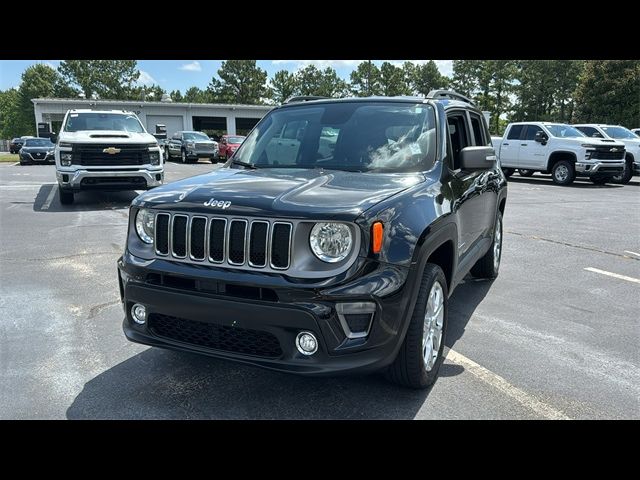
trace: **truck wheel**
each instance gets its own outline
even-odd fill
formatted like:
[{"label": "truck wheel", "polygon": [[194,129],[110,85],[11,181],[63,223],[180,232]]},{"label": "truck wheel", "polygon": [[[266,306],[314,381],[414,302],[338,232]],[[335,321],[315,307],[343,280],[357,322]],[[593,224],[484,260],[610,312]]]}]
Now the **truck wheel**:
[{"label": "truck wheel", "polygon": [[561,185],[568,185],[572,184],[575,178],[575,172],[574,165],[570,162],[565,160],[561,160],[554,165],[551,172],[554,183]]},{"label": "truck wheel", "polygon": [[526,169],[518,169],[518,172],[520,176],[527,177],[531,177],[535,172],[534,170]]},{"label": "truck wheel", "polygon": [[165,161],[171,160],[171,155],[168,147],[165,147]]},{"label": "truck wheel", "polygon": [[633,175],[632,168],[633,170],[633,162],[629,159],[627,159],[623,173],[613,176],[611,180],[615,183],[622,184],[628,184],[631,179]]},{"label": "truck wheel", "polygon": [[413,388],[426,388],[434,383],[443,360],[443,352],[446,335],[448,306],[448,292],[446,278],[441,268],[437,264],[426,263],[417,299],[407,332],[394,363],[388,367],[386,374],[388,379],[402,386]]},{"label": "truck wheel", "polygon": [[515,169],[511,168],[502,168],[502,170],[506,178],[509,178],[515,171]]},{"label": "truck wheel", "polygon": [[186,152],[183,148],[181,151],[181,160],[183,164],[186,164],[187,162],[187,157]]},{"label": "truck wheel", "polygon": [[500,211],[498,211],[495,223],[493,241],[490,248],[486,254],[480,259],[476,263],[471,269],[471,273],[475,278],[493,279],[498,276],[502,251],[502,239],[503,235],[502,224],[502,215]]},{"label": "truck wheel", "polygon": [[60,203],[64,205],[68,205],[73,204],[74,200],[74,193],[69,191],[67,191],[60,189],[59,191],[60,199]]}]

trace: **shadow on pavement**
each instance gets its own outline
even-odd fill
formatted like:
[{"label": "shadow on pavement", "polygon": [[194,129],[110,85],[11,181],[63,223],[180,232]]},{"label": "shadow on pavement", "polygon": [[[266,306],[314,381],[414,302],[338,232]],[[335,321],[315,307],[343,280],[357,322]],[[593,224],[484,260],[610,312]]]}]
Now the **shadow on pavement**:
[{"label": "shadow on pavement", "polygon": [[33,206],[33,210],[37,212],[50,212],[87,211],[108,210],[128,208],[131,202],[138,194],[136,191],[106,192],[108,191],[84,191],[76,194],[73,205],[61,205],[60,200],[59,193],[57,184],[46,184],[41,186],[34,200]]},{"label": "shadow on pavement", "polygon": [[611,189],[622,188],[626,185],[608,183],[604,185],[597,185],[593,183],[588,179],[582,178],[577,179],[570,185],[565,186],[554,183],[550,175],[545,176],[541,175],[535,175],[531,177],[519,177],[516,173],[507,179],[509,183],[517,183],[540,184],[550,185],[561,188],[583,188],[594,189],[601,188]]},{"label": "shadow on pavement", "polygon": [[448,326],[446,342],[446,346],[450,348],[454,348],[455,343],[463,336],[466,326],[474,312],[486,296],[492,287],[493,281],[475,279],[469,275],[457,286],[452,295],[449,302]]}]

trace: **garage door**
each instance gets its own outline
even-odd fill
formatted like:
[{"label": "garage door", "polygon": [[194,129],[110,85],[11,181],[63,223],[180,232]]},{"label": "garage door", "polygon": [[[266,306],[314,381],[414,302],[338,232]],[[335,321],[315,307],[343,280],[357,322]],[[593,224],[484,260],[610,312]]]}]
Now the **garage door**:
[{"label": "garage door", "polygon": [[169,138],[174,132],[183,130],[183,116],[157,115],[146,115],[147,126],[147,130],[151,133],[155,133],[155,128],[156,124],[163,124],[166,126],[167,132]]}]

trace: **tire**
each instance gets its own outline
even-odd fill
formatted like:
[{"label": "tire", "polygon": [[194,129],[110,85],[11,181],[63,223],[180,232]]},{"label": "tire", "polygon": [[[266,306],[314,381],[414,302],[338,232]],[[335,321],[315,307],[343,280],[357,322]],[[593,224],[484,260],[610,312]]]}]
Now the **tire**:
[{"label": "tire", "polygon": [[512,176],[515,171],[515,169],[511,168],[502,168],[502,170],[506,178],[508,178]]},{"label": "tire", "polygon": [[518,172],[520,176],[525,177],[532,177],[535,172],[534,170],[526,169],[518,169]]},{"label": "tire", "polygon": [[[448,305],[448,290],[446,278],[441,268],[437,264],[426,263],[417,299],[406,335],[395,360],[387,369],[386,375],[389,380],[397,384],[410,388],[423,389],[428,387],[434,383],[441,365],[444,359],[443,352],[446,336]],[[430,317],[436,321],[430,324],[435,328],[428,329],[426,333],[430,333],[431,342],[423,343],[427,321],[426,314],[435,310],[439,313]],[[440,305],[440,310],[432,307],[434,300]],[[435,355],[426,355],[428,347]],[[429,367],[425,361],[425,355],[429,358]]]},{"label": "tire", "polygon": [[184,165],[185,164],[188,162],[188,159],[186,155],[186,152],[183,148],[181,151],[181,161]]},{"label": "tire", "polygon": [[67,191],[60,189],[59,191],[60,199],[60,203],[64,205],[68,205],[73,204],[74,200],[74,193],[69,191]]},{"label": "tire", "polygon": [[474,266],[471,269],[470,273],[476,278],[489,279],[494,279],[498,276],[501,258],[502,250],[503,228],[502,215],[500,211],[498,211],[494,228],[493,241],[490,248],[484,256],[478,260]]},{"label": "tire", "polygon": [[171,156],[170,151],[168,147],[165,147],[164,152],[165,150],[165,161],[167,161],[171,160]]},{"label": "tire", "polygon": [[628,184],[631,179],[633,175],[633,162],[628,158],[625,163],[625,168],[622,174],[611,177],[611,182],[619,184]]},{"label": "tire", "polygon": [[614,183],[613,181],[613,177],[597,177],[593,178],[593,177],[589,179],[591,180],[593,184],[598,185],[604,185],[607,183]]},{"label": "tire", "polygon": [[568,185],[572,184],[575,179],[575,172],[574,165],[572,162],[565,160],[561,160],[554,165],[551,172],[553,182],[559,185]]}]

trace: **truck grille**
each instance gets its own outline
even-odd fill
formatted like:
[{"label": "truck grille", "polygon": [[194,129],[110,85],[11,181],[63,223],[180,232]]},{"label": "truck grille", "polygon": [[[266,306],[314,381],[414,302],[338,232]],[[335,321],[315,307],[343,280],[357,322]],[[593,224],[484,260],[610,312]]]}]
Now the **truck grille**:
[{"label": "truck grille", "polygon": [[[77,165],[90,166],[116,166],[143,165],[150,163],[148,145],[108,144],[97,145],[87,144],[79,144],[74,146],[73,151],[73,163]],[[112,154],[102,152],[110,147],[120,149],[120,152]]]},{"label": "truck grille", "polygon": [[212,349],[268,358],[279,358],[282,354],[281,346],[277,338],[269,332],[197,321],[154,313],[149,315],[149,329],[157,336],[180,342],[204,347]]},{"label": "truck grille", "polygon": [[195,145],[197,150],[200,151],[207,151],[214,152],[215,146],[214,148],[214,144],[206,143],[196,143]]},{"label": "truck grille", "polygon": [[[592,159],[605,160],[619,160],[625,158],[625,150],[619,147],[601,147],[597,147],[591,157]],[[610,151],[614,148],[615,148],[615,151]]]},{"label": "truck grille", "polygon": [[167,257],[192,263],[219,264],[230,267],[283,270],[289,269],[290,264],[293,224],[282,221],[269,221],[260,219],[232,218],[160,212],[156,214],[155,227],[155,251],[158,256]]}]

